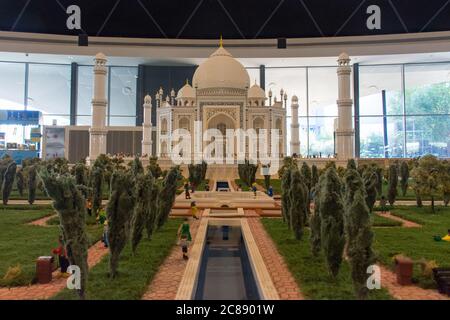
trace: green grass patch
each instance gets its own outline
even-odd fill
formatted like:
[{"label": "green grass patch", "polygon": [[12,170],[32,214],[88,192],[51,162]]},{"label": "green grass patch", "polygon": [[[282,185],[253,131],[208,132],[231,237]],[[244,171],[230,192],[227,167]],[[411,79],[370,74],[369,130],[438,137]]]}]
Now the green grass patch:
[{"label": "green grass patch", "polygon": [[235,179],[236,186],[237,186],[241,185],[240,186],[243,192],[244,191],[250,191],[251,189],[247,184],[240,179]]},{"label": "green grass patch", "polygon": [[372,226],[377,227],[398,227],[402,226],[402,223],[398,221],[393,220],[373,213],[371,216]]},{"label": "green grass patch", "polygon": [[[351,278],[349,265],[345,260],[342,264],[340,272],[336,280],[329,275],[324,257],[313,257],[310,250],[309,239],[309,230],[305,230],[305,235],[302,241],[295,240],[292,233],[282,221],[281,219],[272,219],[266,218],[261,220],[265,228],[274,241],[277,247],[279,252],[284,258],[291,272],[295,278],[302,292],[308,299],[321,300],[325,299],[342,300],[352,300],[356,299]],[[385,289],[379,290],[372,290],[369,295],[369,299],[374,299],[378,300],[385,299],[391,299],[391,297]]]},{"label": "green grass patch", "polygon": [[206,186],[209,185],[209,181],[210,180],[206,179],[204,180],[199,184],[195,190],[196,191],[206,191]]},{"label": "green grass patch", "polygon": [[[2,207],[0,210],[0,286],[13,286],[26,285],[34,282],[35,274],[35,264],[37,257],[44,255],[51,255],[51,250],[58,245],[57,240],[60,233],[59,227],[55,225],[47,227],[28,225],[29,222],[54,214],[54,210],[48,207],[44,209],[33,207],[31,211],[23,208],[17,209],[8,208]],[[89,240],[93,243],[101,238],[102,230],[101,226],[93,225],[87,227]],[[13,279],[3,280],[8,268],[16,266],[20,264],[21,274]]]},{"label": "green grass patch", "polygon": [[[281,189],[281,180],[279,179],[271,179],[270,183],[273,189],[275,195],[281,195],[282,190]],[[265,186],[264,179],[257,179],[256,182],[260,185],[267,191],[265,188]]]},{"label": "green grass patch", "polygon": [[[431,207],[424,207],[420,208],[409,206],[401,206],[391,210],[392,214],[401,218],[421,224],[422,228],[382,228],[374,229],[375,237],[375,241],[374,246],[380,260],[386,265],[393,268],[393,257],[398,254],[403,254],[417,261],[423,259],[430,261],[434,260],[440,267],[450,267],[450,243],[443,241],[434,241],[433,236],[437,235],[441,236],[445,235],[450,226],[450,208],[440,207],[436,207],[436,214],[431,213]],[[434,283],[428,278],[422,276],[420,269],[417,265],[414,271],[414,281],[419,285],[426,288],[430,287],[434,287]]]},{"label": "green grass patch", "polygon": [[[136,256],[132,255],[130,246],[128,244],[122,253],[119,266],[119,273],[116,279],[111,280],[108,276],[109,268],[109,255],[102,259],[102,261],[90,270],[87,291],[87,299],[98,300],[135,300],[141,298],[157,271],[159,267],[170,252],[176,241],[176,235],[178,227],[182,220],[178,219],[169,219],[166,225],[160,230],[155,233],[152,240],[143,239],[138,248]],[[65,289],[53,298],[61,300],[67,300],[78,299],[75,292]],[[182,259],[180,251],[180,261]]]}]

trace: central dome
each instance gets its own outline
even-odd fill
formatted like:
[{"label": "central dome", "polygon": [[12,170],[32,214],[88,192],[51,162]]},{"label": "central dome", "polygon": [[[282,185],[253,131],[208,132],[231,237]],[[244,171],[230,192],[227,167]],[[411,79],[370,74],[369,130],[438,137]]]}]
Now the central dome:
[{"label": "central dome", "polygon": [[250,79],[247,71],[241,63],[235,59],[233,57],[230,53],[221,46],[220,46],[208,59],[199,65],[194,74],[192,84],[199,89],[212,88],[229,88],[248,89],[249,87]]}]

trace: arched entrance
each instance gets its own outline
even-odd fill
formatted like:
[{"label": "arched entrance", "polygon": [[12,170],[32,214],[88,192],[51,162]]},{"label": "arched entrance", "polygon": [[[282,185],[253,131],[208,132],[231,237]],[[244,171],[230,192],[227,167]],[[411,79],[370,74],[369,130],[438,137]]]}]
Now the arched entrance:
[{"label": "arched entrance", "polygon": [[[222,133],[223,139],[223,155],[226,156],[226,131],[227,129],[231,129],[235,130],[236,128],[235,122],[229,115],[222,113],[220,113],[211,118],[208,122],[207,129],[217,129]],[[234,149],[233,154],[236,153]]]}]

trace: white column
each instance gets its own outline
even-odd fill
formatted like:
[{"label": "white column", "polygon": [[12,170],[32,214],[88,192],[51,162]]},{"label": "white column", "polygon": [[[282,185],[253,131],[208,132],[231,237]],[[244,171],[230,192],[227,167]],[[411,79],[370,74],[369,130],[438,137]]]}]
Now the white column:
[{"label": "white column", "polygon": [[148,157],[152,156],[152,125],[151,120],[152,106],[151,97],[150,95],[146,95],[144,99],[143,110],[144,115],[143,130],[142,151],[142,155],[147,155]]},{"label": "white column", "polygon": [[300,149],[299,132],[298,111],[299,107],[298,100],[297,96],[294,95],[292,98],[291,107],[291,113],[292,117],[291,126],[291,152],[292,156],[293,154],[300,155]]},{"label": "white column", "polygon": [[352,110],[353,102],[350,95],[350,78],[351,74],[350,59],[347,53],[343,53],[339,56],[337,73],[338,77],[338,98],[337,102],[338,108],[338,125],[336,131],[336,151],[338,160],[347,160],[354,157],[354,133],[352,117]]},{"label": "white column", "polygon": [[95,61],[94,70],[94,84],[92,104],[92,124],[90,130],[90,137],[89,160],[93,161],[101,154],[106,154],[106,147],[107,131],[105,127],[106,123],[106,110],[107,102],[106,93],[107,71],[106,65],[107,61],[106,57],[103,53],[99,53],[95,56],[94,63]]}]

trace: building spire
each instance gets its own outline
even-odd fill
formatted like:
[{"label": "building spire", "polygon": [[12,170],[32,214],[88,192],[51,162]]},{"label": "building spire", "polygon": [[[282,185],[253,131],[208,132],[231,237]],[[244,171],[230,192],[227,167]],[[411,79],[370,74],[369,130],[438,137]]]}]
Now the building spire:
[{"label": "building spire", "polygon": [[222,35],[220,35],[219,46],[219,47],[223,47],[223,39]]}]

